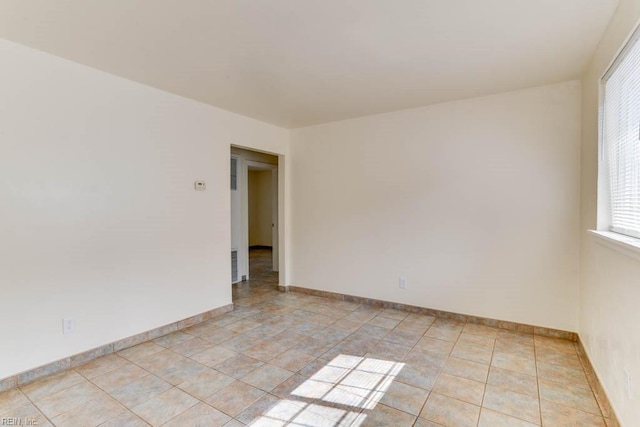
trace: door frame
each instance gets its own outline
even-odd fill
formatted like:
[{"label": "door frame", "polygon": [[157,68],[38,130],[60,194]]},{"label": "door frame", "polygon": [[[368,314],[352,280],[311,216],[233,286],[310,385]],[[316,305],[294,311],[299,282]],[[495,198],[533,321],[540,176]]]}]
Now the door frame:
[{"label": "door frame", "polygon": [[272,263],[274,271],[279,272],[279,217],[279,188],[278,165],[251,160],[246,160],[241,163],[241,167],[244,183],[242,197],[242,223],[241,221],[243,248],[246,254],[244,262],[244,269],[246,272],[246,278],[249,279],[249,216],[248,197],[249,177],[248,179],[249,168],[256,170],[267,171],[271,171],[272,175],[272,207],[271,211],[272,215]]}]

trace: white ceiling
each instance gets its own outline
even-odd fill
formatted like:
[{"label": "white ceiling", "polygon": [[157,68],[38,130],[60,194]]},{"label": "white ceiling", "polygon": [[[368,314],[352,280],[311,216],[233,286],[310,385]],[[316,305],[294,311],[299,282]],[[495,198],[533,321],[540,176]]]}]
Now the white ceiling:
[{"label": "white ceiling", "polygon": [[615,0],[0,0],[0,37],[63,57],[107,72],[284,127],[297,127],[579,78],[619,1]]}]

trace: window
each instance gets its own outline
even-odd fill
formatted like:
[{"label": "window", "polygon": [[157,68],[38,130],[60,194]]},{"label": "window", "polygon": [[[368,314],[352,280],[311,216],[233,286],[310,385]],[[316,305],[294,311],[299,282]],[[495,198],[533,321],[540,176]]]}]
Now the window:
[{"label": "window", "polygon": [[640,31],[637,30],[603,78],[601,120],[602,158],[606,172],[604,178],[608,180],[608,198],[610,230],[640,239],[640,40]]}]

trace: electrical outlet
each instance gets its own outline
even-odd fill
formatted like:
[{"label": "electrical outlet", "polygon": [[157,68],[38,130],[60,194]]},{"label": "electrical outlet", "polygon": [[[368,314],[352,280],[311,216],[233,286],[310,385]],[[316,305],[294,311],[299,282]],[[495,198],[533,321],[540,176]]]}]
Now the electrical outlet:
[{"label": "electrical outlet", "polygon": [[75,328],[75,320],[72,318],[63,318],[62,321],[63,330],[63,334],[67,334],[72,332]]},{"label": "electrical outlet", "polygon": [[400,276],[399,281],[399,288],[404,289],[408,288],[407,287],[407,277],[405,276]]},{"label": "electrical outlet", "polygon": [[627,395],[628,399],[631,400],[632,398],[632,380],[630,375],[628,371],[626,369],[625,372],[625,383]]}]

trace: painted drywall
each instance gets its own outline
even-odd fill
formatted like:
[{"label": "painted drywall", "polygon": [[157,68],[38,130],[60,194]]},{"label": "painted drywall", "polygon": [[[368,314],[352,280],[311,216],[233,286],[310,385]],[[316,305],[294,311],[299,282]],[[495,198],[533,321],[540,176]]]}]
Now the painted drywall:
[{"label": "painted drywall", "polygon": [[[607,227],[602,214],[598,217],[598,128],[599,86],[601,77],[622,47],[640,19],[640,0],[622,0],[583,78],[582,97],[582,115],[583,119],[581,161],[581,260],[580,323],[579,334],[585,345],[587,352],[617,414],[622,425],[627,426],[640,425],[640,312],[638,308],[640,301],[640,260],[603,244],[586,230]],[[625,370],[632,376],[632,399],[627,396]]]},{"label": "painted drywall", "polygon": [[[0,312],[0,342],[7,344],[0,354],[0,378],[227,304],[231,303],[229,248],[230,244],[229,157],[231,143],[287,156],[289,131],[135,83],[0,39],[0,243],[0,292],[3,308]],[[62,335],[61,318],[66,315],[76,319],[76,331]],[[208,188],[203,193],[193,190],[195,180],[205,180]]]},{"label": "painted drywall", "polygon": [[272,170],[250,170],[248,173],[248,206],[249,222],[248,226],[249,238],[249,246],[272,246],[272,201],[273,201],[271,189],[272,177]]},{"label": "painted drywall", "polygon": [[[577,330],[580,113],[580,82],[571,82],[292,130],[291,138],[293,218],[293,285],[573,331]],[[400,275],[408,276],[408,289],[400,290],[398,284]]]}]

